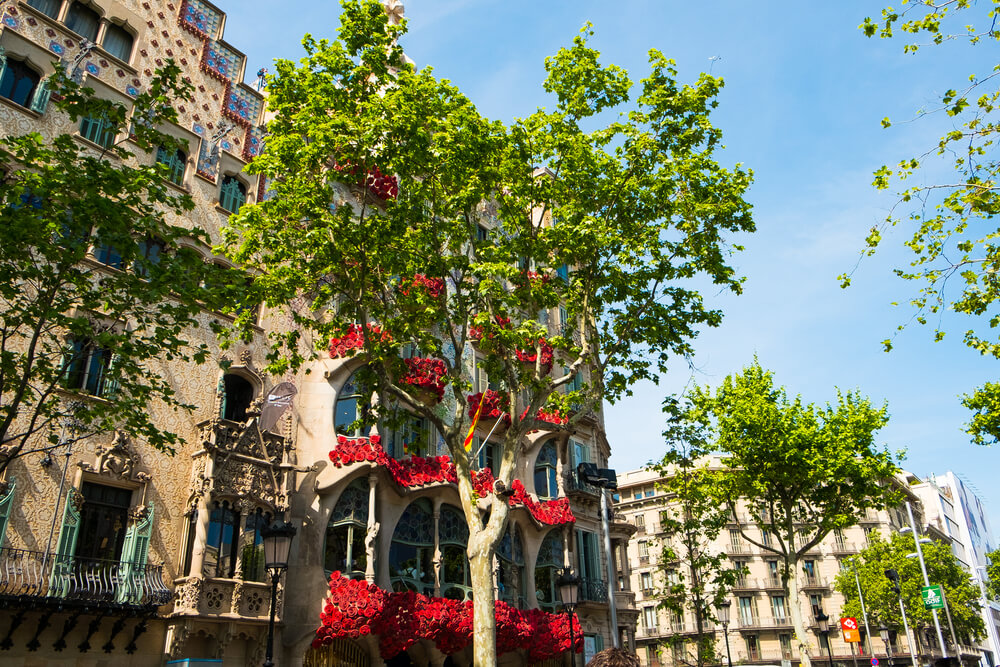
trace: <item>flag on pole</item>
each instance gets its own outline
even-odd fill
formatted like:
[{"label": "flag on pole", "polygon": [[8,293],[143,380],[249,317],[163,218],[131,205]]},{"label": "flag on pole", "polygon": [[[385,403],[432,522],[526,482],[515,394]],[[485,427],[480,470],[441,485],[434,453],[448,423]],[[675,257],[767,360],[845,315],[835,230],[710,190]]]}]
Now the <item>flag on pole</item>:
[{"label": "flag on pole", "polygon": [[475,430],[480,417],[485,397],[481,397],[474,417],[470,426],[470,428],[464,443],[464,447],[467,452],[471,450]]}]

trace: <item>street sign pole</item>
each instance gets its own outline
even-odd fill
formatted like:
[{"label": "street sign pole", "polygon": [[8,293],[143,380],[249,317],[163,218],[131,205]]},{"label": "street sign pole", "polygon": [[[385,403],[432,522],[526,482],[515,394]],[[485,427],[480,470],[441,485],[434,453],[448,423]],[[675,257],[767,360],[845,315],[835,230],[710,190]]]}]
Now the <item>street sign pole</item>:
[{"label": "street sign pole", "polygon": [[856,557],[850,559],[856,582],[862,612],[862,616],[865,624],[866,633],[866,637],[868,645],[869,655],[873,657],[874,653],[871,634],[866,609],[864,596],[861,588],[859,576],[857,568]]},{"label": "street sign pole", "polygon": [[853,667],[858,667],[857,657],[855,647],[855,643],[851,642],[849,645],[851,649],[851,653],[853,665]]},{"label": "street sign pole", "polygon": [[[930,584],[922,552],[919,535],[917,531],[911,504],[908,500],[906,504],[910,526],[916,547],[916,551],[921,569],[925,587],[929,587]],[[942,658],[948,658],[949,654],[944,639],[936,609],[931,609],[939,642],[942,652]]]}]

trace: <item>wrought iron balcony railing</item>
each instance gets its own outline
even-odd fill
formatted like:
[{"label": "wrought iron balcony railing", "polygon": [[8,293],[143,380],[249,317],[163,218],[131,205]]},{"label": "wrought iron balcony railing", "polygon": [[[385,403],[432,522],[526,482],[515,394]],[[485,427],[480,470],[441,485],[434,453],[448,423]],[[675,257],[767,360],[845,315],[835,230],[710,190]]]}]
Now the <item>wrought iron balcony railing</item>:
[{"label": "wrought iron balcony railing", "polygon": [[169,602],[173,594],[162,581],[162,565],[111,560],[79,558],[72,556],[8,548],[1,548],[0,553],[0,599],[15,599],[25,603],[43,601],[62,606],[69,603],[96,604],[123,607],[156,607]]},{"label": "wrought iron balcony railing", "polygon": [[580,583],[580,593],[579,597],[581,601],[607,602],[608,598],[608,588],[605,581],[598,579],[589,579],[583,578]]}]

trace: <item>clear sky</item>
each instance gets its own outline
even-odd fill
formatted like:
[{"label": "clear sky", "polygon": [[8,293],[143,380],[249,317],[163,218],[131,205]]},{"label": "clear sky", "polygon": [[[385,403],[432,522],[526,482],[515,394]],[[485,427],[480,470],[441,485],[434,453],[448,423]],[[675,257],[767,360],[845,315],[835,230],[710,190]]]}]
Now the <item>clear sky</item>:
[{"label": "clear sky", "polygon": [[[677,61],[682,82],[693,82],[702,70],[724,77],[726,84],[712,122],[723,130],[727,148],[719,160],[724,164],[743,163],[756,174],[749,196],[759,232],[738,240],[748,248],[734,262],[748,279],[743,296],[705,294],[727,314],[721,328],[705,331],[697,341],[695,383],[713,385],[758,357],[792,393],[819,404],[835,398],[835,387],[859,390],[877,402],[888,401],[892,420],[877,438],[892,450],[907,449],[904,466],[920,476],[952,469],[972,483],[988,506],[995,533],[1000,529],[1000,450],[973,446],[961,428],[969,416],[957,397],[996,376],[998,364],[963,347],[961,337],[968,324],[963,318],[945,317],[951,335],[933,344],[929,328],[914,326],[896,337],[894,351],[884,354],[880,342],[914,314],[906,304],[915,287],[893,277],[891,267],[907,262],[901,230],[891,232],[884,252],[861,263],[850,289],[840,289],[836,276],[854,267],[868,229],[882,221],[896,198],[871,189],[874,169],[928,150],[948,126],[948,120],[936,115],[882,130],[880,119],[907,120],[920,108],[930,108],[941,91],[956,85],[993,54],[986,45],[974,49],[955,43],[904,56],[901,42],[866,39],[857,28],[866,16],[877,16],[882,4],[852,0],[838,2],[623,0],[410,0],[405,3],[410,31],[401,44],[418,67],[433,66],[438,76],[454,81],[488,117],[510,121],[549,103],[541,89],[543,59],[569,43],[586,21],[593,21],[603,60],[627,68],[636,82],[648,72],[646,52],[655,47]],[[277,58],[298,58],[303,33],[333,38],[340,7],[333,1],[215,0],[228,15],[225,39],[248,55],[248,75]],[[644,385],[607,412],[608,435],[613,451],[611,465],[623,472],[662,456],[660,403],[665,395],[682,390],[692,377],[681,363],[659,386]],[[918,182],[939,182],[949,172],[931,168]]]}]

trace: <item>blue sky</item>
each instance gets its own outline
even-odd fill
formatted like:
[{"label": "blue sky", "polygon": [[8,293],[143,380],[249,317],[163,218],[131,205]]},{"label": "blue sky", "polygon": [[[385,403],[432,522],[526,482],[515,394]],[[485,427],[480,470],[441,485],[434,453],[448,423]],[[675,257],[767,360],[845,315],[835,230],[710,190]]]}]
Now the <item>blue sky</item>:
[{"label": "blue sky", "polygon": [[[488,117],[509,121],[548,103],[541,89],[544,58],[572,40],[586,20],[593,22],[603,61],[626,67],[636,82],[648,71],[646,51],[655,47],[677,61],[681,82],[693,82],[702,70],[724,77],[726,84],[712,122],[725,133],[723,164],[742,163],[756,173],[749,196],[759,232],[741,240],[748,249],[733,260],[748,280],[743,296],[705,294],[727,314],[723,325],[698,337],[695,382],[712,386],[758,357],[790,391],[820,404],[835,397],[835,387],[859,390],[877,402],[888,401],[892,420],[877,438],[892,449],[907,449],[904,466],[920,476],[952,469],[972,483],[986,503],[995,529],[1000,529],[1000,486],[994,483],[1000,449],[974,447],[960,429],[968,416],[957,396],[995,377],[998,365],[961,345],[966,318],[944,317],[951,335],[933,344],[929,328],[913,326],[896,337],[894,351],[884,354],[880,342],[914,314],[905,304],[915,287],[892,276],[891,267],[905,263],[902,229],[890,232],[883,252],[860,263],[851,288],[842,291],[835,276],[853,268],[868,230],[883,219],[896,198],[871,189],[872,172],[881,165],[926,151],[948,126],[947,118],[933,116],[883,129],[879,119],[907,120],[919,109],[932,107],[939,92],[959,84],[989,53],[955,43],[904,56],[901,42],[865,39],[856,26],[881,10],[878,2],[793,2],[589,0],[407,0],[409,31],[402,45],[419,67],[433,66],[438,76],[454,81]],[[218,0],[227,17],[225,39],[248,54],[248,74],[278,58],[298,58],[303,33],[333,38],[340,7],[333,1],[284,0],[279,7],[257,0]],[[682,364],[658,386],[644,385],[606,413],[613,468],[631,470],[662,454],[660,402],[666,394],[681,390],[691,377]],[[933,166],[917,182],[937,182],[949,172]]]}]

